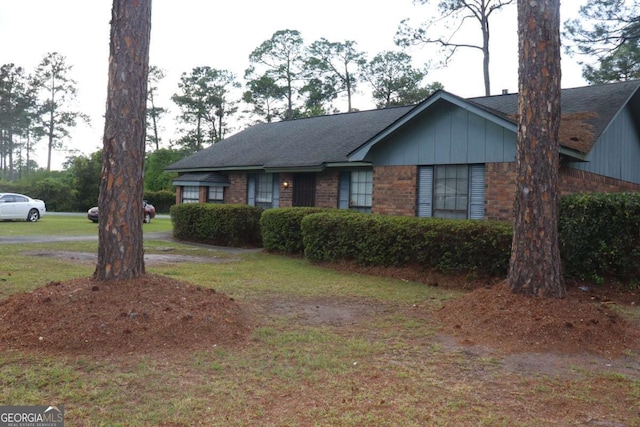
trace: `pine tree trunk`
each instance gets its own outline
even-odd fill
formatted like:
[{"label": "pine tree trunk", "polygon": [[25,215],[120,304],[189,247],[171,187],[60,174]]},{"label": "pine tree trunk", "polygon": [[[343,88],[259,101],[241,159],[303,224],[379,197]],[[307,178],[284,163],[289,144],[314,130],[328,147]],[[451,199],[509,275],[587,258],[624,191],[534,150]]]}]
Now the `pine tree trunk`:
[{"label": "pine tree trunk", "polygon": [[143,218],[143,175],[146,123],[147,77],[148,74],[151,8],[151,0],[114,0],[112,10],[108,92],[106,108],[102,170],[99,199],[99,238],[98,261],[93,277],[99,280],[124,280],[137,277],[145,273],[142,230]]},{"label": "pine tree trunk", "polygon": [[560,89],[561,71],[560,65],[559,0],[518,0],[519,65],[519,108],[516,163],[516,181],[514,234],[508,279],[511,291],[535,296],[564,297],[566,292],[562,274],[558,242],[558,190],[559,156],[558,130],[561,116],[560,101]]}]

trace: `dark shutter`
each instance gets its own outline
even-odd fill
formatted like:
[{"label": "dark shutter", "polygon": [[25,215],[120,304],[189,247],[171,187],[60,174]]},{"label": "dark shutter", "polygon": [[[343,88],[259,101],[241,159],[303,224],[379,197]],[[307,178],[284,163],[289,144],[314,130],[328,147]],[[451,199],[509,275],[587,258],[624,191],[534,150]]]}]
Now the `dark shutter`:
[{"label": "dark shutter", "polygon": [[433,166],[421,166],[418,171],[418,184],[417,217],[432,217],[433,184]]}]

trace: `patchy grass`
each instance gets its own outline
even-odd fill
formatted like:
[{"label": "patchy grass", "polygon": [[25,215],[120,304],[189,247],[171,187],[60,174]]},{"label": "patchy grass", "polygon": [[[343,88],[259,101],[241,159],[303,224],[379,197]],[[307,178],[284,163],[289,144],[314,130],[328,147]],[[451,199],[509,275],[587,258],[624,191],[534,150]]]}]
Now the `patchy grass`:
[{"label": "patchy grass", "polygon": [[[90,426],[243,426],[250,425],[273,426],[514,426],[613,425],[640,426],[640,368],[636,355],[617,360],[549,355],[505,355],[491,349],[460,345],[451,337],[443,337],[441,327],[431,314],[463,292],[409,281],[337,271],[313,265],[301,259],[262,253],[226,254],[204,247],[154,240],[145,241],[146,253],[240,258],[237,263],[179,263],[147,267],[150,271],[214,289],[235,299],[254,321],[249,338],[232,345],[212,345],[203,351],[183,352],[179,349],[151,354],[123,354],[102,358],[55,356],[15,351],[0,353],[0,405],[65,405],[67,425]],[[0,245],[0,298],[39,287],[52,280],[61,281],[92,274],[94,266],[50,257],[27,257],[22,254],[35,251],[97,252],[96,242]]]},{"label": "patchy grass", "polygon": [[[87,219],[86,215],[64,215],[47,213],[38,221],[33,223],[22,221],[0,221],[0,237],[29,236],[33,236],[37,235],[46,236],[79,235],[98,235],[98,224],[92,222]],[[162,217],[164,218],[155,218],[148,224],[143,224],[143,232],[154,232],[167,231],[172,230],[171,219]]]}]

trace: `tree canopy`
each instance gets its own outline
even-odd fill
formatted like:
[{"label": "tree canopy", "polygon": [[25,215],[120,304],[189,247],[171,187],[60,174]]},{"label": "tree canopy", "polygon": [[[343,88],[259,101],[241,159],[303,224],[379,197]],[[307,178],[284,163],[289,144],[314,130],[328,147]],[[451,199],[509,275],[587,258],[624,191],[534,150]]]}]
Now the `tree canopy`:
[{"label": "tree canopy", "polygon": [[580,62],[583,66],[583,77],[591,83],[605,83],[640,78],[640,5],[639,1],[619,0],[588,0],[579,10],[579,18],[572,19],[565,21],[563,36],[568,41],[566,49],[569,54],[576,55],[581,58]]}]

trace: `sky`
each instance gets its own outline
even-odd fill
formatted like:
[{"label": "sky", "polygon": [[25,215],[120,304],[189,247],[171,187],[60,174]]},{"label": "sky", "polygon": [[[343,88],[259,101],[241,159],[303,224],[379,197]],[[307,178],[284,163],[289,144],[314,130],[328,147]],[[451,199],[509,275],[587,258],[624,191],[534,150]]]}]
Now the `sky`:
[{"label": "sky", "polygon": [[[152,27],[150,53],[150,63],[163,69],[167,75],[160,83],[156,106],[168,108],[170,113],[161,121],[170,136],[177,111],[169,97],[178,91],[179,76],[200,65],[232,71],[240,81],[249,65],[248,57],[252,51],[279,30],[298,30],[307,45],[321,38],[336,42],[355,41],[359,50],[366,52],[369,59],[379,52],[398,49],[393,40],[400,21],[408,17],[414,25],[426,21],[433,10],[421,5],[414,5],[412,0],[325,0],[318,2],[303,0],[232,0],[224,1],[202,0],[154,0],[152,7]],[[69,76],[77,82],[78,95],[74,107],[91,117],[91,125],[79,124],[65,145],[81,154],[87,155],[101,148],[107,90],[111,0],[0,0],[0,64],[13,63],[31,73],[48,52],[58,52],[66,57],[67,64],[73,67]],[[516,93],[518,84],[517,15],[515,4],[500,11],[491,18],[490,67],[492,94],[499,94],[504,90]],[[464,97],[483,96],[482,57],[478,49],[461,49],[446,68],[431,68],[425,82],[440,81],[448,92]],[[586,85],[575,59],[562,55],[562,86],[566,88]],[[419,47],[410,50],[415,66],[421,66],[429,60],[438,61],[441,57],[434,47]],[[565,0],[561,6],[561,22],[576,16],[581,0]],[[480,31],[475,21],[469,21],[463,35],[473,42],[479,41]],[[368,93],[357,98],[353,107],[363,110],[375,107]],[[40,166],[46,166],[46,144],[44,140],[37,144],[36,159]],[[51,169],[61,169],[68,152],[54,152]],[[336,104],[343,112],[347,105]]]}]

